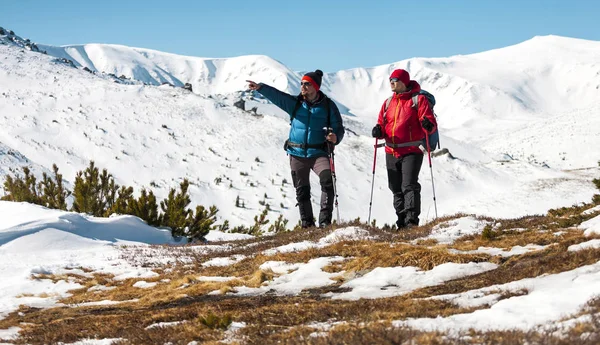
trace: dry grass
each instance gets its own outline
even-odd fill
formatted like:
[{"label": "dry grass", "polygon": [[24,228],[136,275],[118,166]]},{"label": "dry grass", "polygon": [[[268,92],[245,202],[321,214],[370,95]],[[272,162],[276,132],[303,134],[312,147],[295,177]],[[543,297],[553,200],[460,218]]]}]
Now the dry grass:
[{"label": "dry grass", "polygon": [[497,234],[491,239],[486,239],[479,235],[471,235],[462,237],[454,242],[455,243],[449,247],[459,250],[465,251],[474,250],[480,247],[493,247],[508,250],[515,246],[525,246],[529,244],[533,244],[542,246],[574,240],[579,240],[583,241],[588,239],[583,237],[582,232],[577,230],[563,230],[560,234],[547,230],[535,230],[492,230]]},{"label": "dry grass", "polygon": [[427,297],[435,295],[452,294],[515,281],[526,278],[530,278],[539,276],[543,274],[553,274],[568,271],[586,265],[594,264],[600,260],[600,249],[591,249],[574,252],[568,252],[563,245],[557,245],[543,251],[535,252],[513,257],[500,265],[497,269],[479,274],[465,277],[450,281],[442,285],[420,289],[413,292],[410,297],[416,298]]},{"label": "dry grass", "polygon": [[369,271],[377,267],[415,266],[423,270],[429,270],[438,265],[450,262],[458,263],[479,262],[490,261],[490,256],[486,254],[451,254],[444,248],[435,247],[431,248],[425,248],[417,246],[403,245],[390,246],[389,244],[384,244],[376,243],[362,248],[361,252],[343,266],[345,271],[350,271],[354,272],[363,271]]},{"label": "dry grass", "polygon": [[[325,229],[288,232],[265,238],[219,243],[224,247],[216,251],[212,245],[199,249],[152,246],[150,250],[125,249],[123,257],[139,266],[152,267],[160,276],[145,281],[158,283],[152,289],[135,288],[136,279],[117,281],[110,275],[96,273],[83,269],[90,277],[75,274],[53,275],[36,275],[32,279],[71,280],[84,286],[59,302],[69,305],[101,300],[122,301],[138,300],[108,306],[60,307],[41,309],[22,306],[0,322],[0,330],[15,326],[22,328],[17,344],[48,344],[60,342],[72,342],[85,338],[123,338],[122,344],[154,344],[161,343],[184,344],[194,341],[205,344],[220,344],[227,337],[232,344],[407,344],[519,344],[567,344],[578,338],[578,344],[599,344],[600,323],[597,318],[580,324],[561,338],[550,332],[468,332],[468,336],[452,337],[444,333],[423,332],[392,326],[391,321],[422,317],[445,317],[460,313],[472,313],[475,309],[461,308],[449,302],[423,298],[444,294],[457,293],[546,274],[559,273],[600,261],[600,249],[567,252],[568,246],[589,240],[578,230],[562,228],[558,219],[585,219],[575,211],[561,210],[560,215],[532,216],[509,220],[482,219],[493,223],[493,239],[484,239],[480,235],[466,236],[449,245],[440,245],[434,240],[423,240],[434,226],[465,215],[441,218],[430,224],[402,232],[373,228],[357,221],[339,226],[357,226],[367,231],[375,239],[338,242],[323,248],[265,256],[262,251],[294,242],[317,241],[330,233]],[[354,301],[332,300],[322,296],[328,292],[342,292],[341,284],[355,275],[361,275],[377,267],[415,266],[425,271],[446,262],[492,262],[499,265],[495,270],[450,281],[440,285],[422,288],[402,296]],[[279,296],[269,293],[258,296],[240,296],[235,293],[238,286],[259,287],[278,276],[273,271],[259,269],[266,261],[282,261],[290,263],[305,263],[315,258],[333,256],[346,258],[323,268],[328,273],[340,273],[333,278],[336,283],[331,286],[305,290],[297,296]],[[527,244],[552,245],[543,250],[506,258],[491,256],[487,254],[452,254],[447,249],[472,250],[482,246],[509,249],[514,246]],[[213,258],[244,254],[244,259],[232,265],[221,267],[203,267],[203,263]],[[226,335],[226,327],[232,322],[243,322],[247,325],[234,335]],[[160,266],[150,259],[161,253],[174,259],[171,264]],[[599,299],[592,302],[582,314],[600,314]],[[199,276],[221,276],[235,278],[222,282],[200,280]],[[500,300],[526,294],[526,290],[514,292],[501,292]],[[321,323],[331,324],[340,322],[325,332],[312,324]],[[146,328],[160,322],[183,322],[171,326]],[[110,291],[90,289],[97,286],[111,287]],[[415,244],[406,243],[416,239]]]}]

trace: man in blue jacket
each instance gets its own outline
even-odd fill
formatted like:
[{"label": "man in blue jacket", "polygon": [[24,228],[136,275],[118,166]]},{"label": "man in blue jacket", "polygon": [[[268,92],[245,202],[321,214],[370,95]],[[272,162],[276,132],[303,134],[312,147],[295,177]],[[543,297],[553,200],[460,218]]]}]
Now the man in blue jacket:
[{"label": "man in blue jacket", "polygon": [[319,177],[321,188],[321,200],[319,218],[319,227],[331,225],[334,200],[334,182],[328,156],[329,152],[343,139],[344,133],[343,122],[338,108],[335,103],[320,91],[323,71],[318,70],[304,74],[301,82],[301,93],[297,97],[278,90],[268,85],[248,80],[249,88],[258,92],[290,115],[291,126],[285,148],[290,157],[292,180],[296,189],[296,198],[298,202],[302,228],[315,226],[311,200],[309,174],[312,169]]}]

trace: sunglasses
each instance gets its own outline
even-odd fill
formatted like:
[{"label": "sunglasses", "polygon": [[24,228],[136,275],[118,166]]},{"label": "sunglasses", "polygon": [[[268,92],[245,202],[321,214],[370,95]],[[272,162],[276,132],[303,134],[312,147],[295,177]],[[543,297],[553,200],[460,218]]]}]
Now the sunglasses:
[{"label": "sunglasses", "polygon": [[309,82],[301,82],[300,84],[301,86],[305,86],[306,87],[311,86],[311,83]]},{"label": "sunglasses", "polygon": [[397,78],[390,78],[389,80],[390,82],[394,82],[395,83],[399,81],[399,79]]}]

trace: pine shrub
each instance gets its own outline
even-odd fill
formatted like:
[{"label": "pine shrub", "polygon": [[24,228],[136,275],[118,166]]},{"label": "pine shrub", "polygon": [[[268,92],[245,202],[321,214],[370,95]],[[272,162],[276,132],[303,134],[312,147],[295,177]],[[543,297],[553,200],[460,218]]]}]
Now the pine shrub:
[{"label": "pine shrub", "polygon": [[[160,202],[160,213],[155,194],[150,190],[142,189],[140,196],[136,199],[133,195],[134,191],[133,187],[119,186],[115,184],[113,176],[103,169],[101,173],[92,160],[89,165],[84,171],[77,171],[74,186],[72,211],[85,213],[99,217],[106,217],[113,213],[137,216],[151,226],[166,226],[171,228],[173,236],[186,236],[190,241],[201,240],[213,228],[216,221],[217,207],[213,205],[208,208],[198,205],[194,211],[187,208],[191,201],[188,191],[190,183],[186,178],[180,185],[180,190],[171,189],[167,198]],[[54,164],[52,178],[44,172],[42,181],[38,183],[28,167],[23,167],[24,176],[13,177],[9,175],[5,176],[4,188],[7,194],[1,198],[3,200],[38,204],[49,208],[67,210],[66,199],[72,193],[62,184],[62,176],[58,171],[58,167]],[[256,224],[253,229],[259,229],[264,223],[267,209],[263,217],[255,217]],[[236,206],[244,208],[244,202],[237,196],[236,201]],[[224,231],[229,229],[229,224],[227,220],[219,228]]]},{"label": "pine shrub", "polygon": [[59,174],[57,165],[53,163],[54,180],[43,173],[43,178],[39,185],[38,189],[41,193],[41,205],[53,209],[67,210],[66,198],[72,193],[63,187],[62,178],[62,174]]},{"label": "pine shrub", "polygon": [[129,205],[134,202],[133,191],[134,191],[132,187],[127,187],[123,186],[118,190],[118,195],[114,204],[111,209],[107,211],[108,215],[115,213],[118,214],[129,214]]},{"label": "pine shrub", "polygon": [[275,233],[279,233],[283,232],[288,231],[287,226],[288,220],[283,218],[283,215],[280,214],[276,221],[271,225],[269,227],[269,232]]},{"label": "pine shrub", "polygon": [[159,217],[159,221],[160,225],[170,227],[172,231],[173,236],[184,236],[188,220],[188,218],[194,213],[186,207],[192,202],[188,193],[189,182],[186,178],[180,185],[180,192],[178,192],[173,188],[171,188],[167,198],[159,203],[163,212]]},{"label": "pine shrub", "polygon": [[107,216],[114,204],[117,191],[119,186],[115,184],[114,179],[104,168],[101,174],[92,160],[84,172],[79,171],[76,175],[73,194],[74,199],[72,211],[84,213],[99,217]]},{"label": "pine shrub", "polygon": [[22,177],[18,175],[13,179],[10,175],[7,175],[4,184],[4,189],[7,194],[1,198],[2,200],[18,202],[26,202],[41,205],[41,199],[36,188],[36,179],[28,167],[23,167],[24,176]]},{"label": "pine shrub", "polygon": [[0,199],[5,200],[19,202],[27,202],[44,206],[49,208],[56,209],[66,210],[66,199],[71,193],[64,188],[62,181],[62,175],[58,173],[58,168],[54,163],[53,168],[54,174],[53,178],[43,173],[43,180],[36,184],[36,178],[31,173],[28,167],[23,167],[24,177],[18,175],[13,179],[9,174],[5,179],[4,188],[7,194]]},{"label": "pine shrub", "polygon": [[268,209],[265,209],[260,215],[256,215],[254,218],[254,223],[250,228],[250,234],[256,236],[261,236],[263,233],[263,226],[269,223],[269,221],[266,217],[268,213]]},{"label": "pine shrub", "polygon": [[485,240],[493,240],[498,237],[498,233],[493,230],[492,225],[489,224],[484,227],[484,228],[481,235],[481,238]]},{"label": "pine shrub", "polygon": [[224,220],[223,224],[220,225],[216,227],[217,230],[223,232],[227,232],[229,229],[229,222],[228,220]]},{"label": "pine shrub", "polygon": [[195,212],[187,208],[191,201],[188,191],[189,185],[189,181],[185,178],[180,185],[180,192],[176,192],[176,189],[171,189],[167,198],[159,203],[163,212],[159,217],[159,225],[170,227],[173,236],[183,236],[187,237],[189,241],[202,240],[207,233],[213,228],[218,210],[214,205],[207,209],[202,205],[197,206]]},{"label": "pine shrub", "polygon": [[210,310],[207,315],[199,316],[199,322],[204,325],[211,329],[218,329],[225,330],[229,327],[232,322],[232,317],[228,313],[223,316],[219,316],[215,314]]},{"label": "pine shrub", "polygon": [[[258,237],[262,236],[264,232],[262,227],[266,225],[270,222],[266,217],[268,213],[268,211],[266,208],[261,214],[254,217],[254,223],[251,227],[246,227],[242,225],[234,227],[234,228],[228,231],[231,233],[237,233],[246,234]],[[283,226],[284,228],[287,221],[287,219],[286,221]]]},{"label": "pine shrub", "polygon": [[156,226],[160,225],[159,218],[158,209],[158,205],[155,197],[152,191],[146,191],[146,189],[142,189],[140,196],[137,200],[132,200],[128,205],[127,214],[133,215],[138,217],[144,220],[148,225],[152,226]]},{"label": "pine shrub", "polygon": [[204,240],[204,238],[213,227],[216,220],[216,215],[218,211],[217,207],[213,205],[208,209],[201,205],[197,205],[195,215],[190,215],[188,222],[188,230],[186,235],[189,241]]}]

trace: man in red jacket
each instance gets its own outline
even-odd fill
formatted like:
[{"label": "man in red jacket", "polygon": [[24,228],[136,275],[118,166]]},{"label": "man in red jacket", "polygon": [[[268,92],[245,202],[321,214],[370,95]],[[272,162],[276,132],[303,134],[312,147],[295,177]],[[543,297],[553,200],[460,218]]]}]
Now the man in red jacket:
[{"label": "man in red jacket", "polygon": [[[429,103],[424,95],[420,95],[421,87],[416,81],[410,79],[409,73],[401,68],[392,72],[389,79],[393,96],[384,102],[380,111],[377,124],[372,130],[373,137],[385,139],[386,164],[388,175],[388,185],[393,194],[393,203],[397,217],[396,225],[399,229],[418,226],[420,212],[421,186],[418,182],[418,177],[423,161],[423,152],[419,146],[427,134],[433,133],[437,125],[435,117]],[[413,103],[414,94],[418,94],[417,107]]]}]

